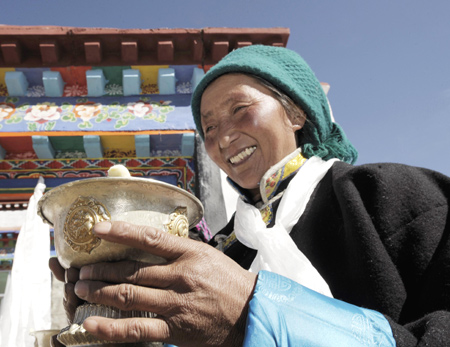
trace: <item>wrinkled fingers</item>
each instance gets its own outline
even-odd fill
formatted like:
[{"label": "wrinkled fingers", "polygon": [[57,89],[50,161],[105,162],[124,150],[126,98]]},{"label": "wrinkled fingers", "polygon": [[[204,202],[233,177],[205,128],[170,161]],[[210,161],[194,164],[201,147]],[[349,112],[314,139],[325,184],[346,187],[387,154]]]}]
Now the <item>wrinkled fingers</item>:
[{"label": "wrinkled fingers", "polygon": [[169,337],[169,327],[165,321],[157,318],[138,318],[120,319],[116,320],[102,317],[90,317],[84,321],[83,326],[85,329],[94,335],[102,339],[108,340],[128,342],[149,341],[158,342],[166,342]]},{"label": "wrinkled fingers", "polygon": [[75,285],[72,283],[66,283],[64,286],[64,291],[63,304],[69,323],[72,323],[76,309],[77,307],[83,303],[83,300],[82,300],[75,294],[74,289]]},{"label": "wrinkled fingers", "polygon": [[184,254],[185,252],[190,250],[193,240],[181,238],[167,233],[153,227],[136,225],[119,221],[110,222],[106,221],[95,224],[93,231],[99,237],[108,241],[119,243],[143,250],[166,259],[175,259]]},{"label": "wrinkled fingers", "polygon": [[85,266],[80,269],[80,280],[92,280],[113,283],[127,283],[157,288],[167,288],[176,281],[179,276],[172,270],[170,264],[162,264],[156,265],[135,261],[121,261],[123,262],[107,263],[99,263]]},{"label": "wrinkled fingers", "polygon": [[75,294],[82,299],[92,303],[96,303],[115,307],[119,309],[127,311],[136,310],[153,312],[159,314],[166,311],[168,305],[174,301],[172,292],[129,284],[113,284],[96,281],[89,281],[79,280],[75,286]]}]

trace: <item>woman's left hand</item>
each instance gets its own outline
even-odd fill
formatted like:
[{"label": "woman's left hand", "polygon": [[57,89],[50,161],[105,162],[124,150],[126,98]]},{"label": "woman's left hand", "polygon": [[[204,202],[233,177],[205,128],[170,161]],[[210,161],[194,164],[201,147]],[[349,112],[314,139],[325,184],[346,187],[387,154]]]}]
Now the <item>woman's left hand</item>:
[{"label": "woman's left hand", "polygon": [[91,302],[114,306],[123,310],[139,310],[157,313],[157,318],[110,319],[99,317],[90,317],[82,324],[86,330],[103,339],[128,342],[145,341],[160,341],[182,346],[240,346],[243,342],[248,305],[256,280],[256,275],[245,270],[228,257],[207,244],[174,236],[151,227],[137,226],[122,222],[104,222],[96,225],[94,231],[97,236],[105,240],[128,245],[168,259],[166,264],[153,265],[132,261],[109,263],[102,263],[85,266],[80,270],[80,279],[75,286],[75,292],[81,299]]}]

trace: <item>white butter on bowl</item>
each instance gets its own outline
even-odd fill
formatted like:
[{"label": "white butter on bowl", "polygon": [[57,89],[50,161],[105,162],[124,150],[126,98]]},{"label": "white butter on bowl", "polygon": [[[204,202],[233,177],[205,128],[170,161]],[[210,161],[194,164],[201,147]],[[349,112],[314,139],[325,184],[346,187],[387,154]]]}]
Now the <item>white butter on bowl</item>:
[{"label": "white butter on bowl", "polygon": [[119,164],[118,164],[109,168],[108,173],[108,177],[131,177],[129,170],[123,165]]}]

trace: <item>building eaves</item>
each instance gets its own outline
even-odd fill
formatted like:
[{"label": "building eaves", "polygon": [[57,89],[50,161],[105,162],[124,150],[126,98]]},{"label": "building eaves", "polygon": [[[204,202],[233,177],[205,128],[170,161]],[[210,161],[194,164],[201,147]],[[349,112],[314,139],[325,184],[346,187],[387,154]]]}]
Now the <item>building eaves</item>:
[{"label": "building eaves", "polygon": [[286,46],[289,35],[289,28],[215,28],[193,29],[123,29],[101,28],[62,27],[52,26],[18,26],[0,25],[0,67],[47,67],[82,66],[159,65],[163,64],[182,65],[212,65],[216,63],[231,50],[251,44],[261,44],[279,46]]}]

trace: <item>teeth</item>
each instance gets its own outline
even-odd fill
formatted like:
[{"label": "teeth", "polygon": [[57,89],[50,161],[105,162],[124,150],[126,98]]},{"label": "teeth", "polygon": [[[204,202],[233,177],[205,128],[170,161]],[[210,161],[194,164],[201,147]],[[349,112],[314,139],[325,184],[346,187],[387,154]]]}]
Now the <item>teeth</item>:
[{"label": "teeth", "polygon": [[252,146],[254,147],[249,147],[247,148],[237,155],[229,159],[229,161],[233,164],[235,164],[241,161],[245,158],[252,154],[256,149],[256,146]]}]

